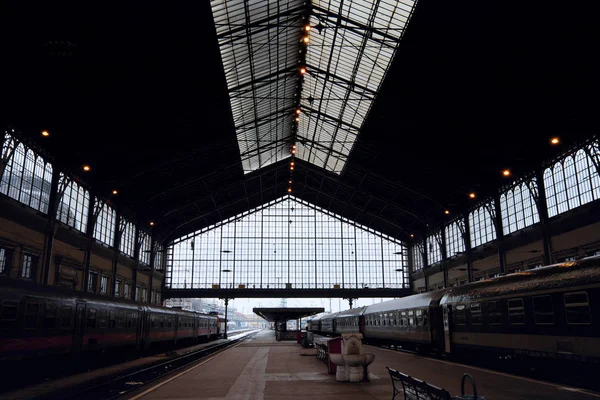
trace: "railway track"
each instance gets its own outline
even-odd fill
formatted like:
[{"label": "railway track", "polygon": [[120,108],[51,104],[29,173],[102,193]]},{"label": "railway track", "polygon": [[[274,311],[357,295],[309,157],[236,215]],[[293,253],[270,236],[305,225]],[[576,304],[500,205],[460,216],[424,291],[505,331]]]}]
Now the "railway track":
[{"label": "railway track", "polygon": [[203,348],[138,370],[111,377],[98,381],[48,394],[39,398],[41,400],[73,400],[77,399],[96,400],[110,400],[119,398],[161,378],[167,375],[180,370],[210,355],[231,347],[253,336],[257,332],[251,332],[228,341]]}]

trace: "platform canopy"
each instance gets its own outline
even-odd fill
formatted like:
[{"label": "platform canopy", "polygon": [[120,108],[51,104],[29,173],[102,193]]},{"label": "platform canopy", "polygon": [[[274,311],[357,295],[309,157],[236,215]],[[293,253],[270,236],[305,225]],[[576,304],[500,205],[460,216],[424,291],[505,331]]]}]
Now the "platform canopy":
[{"label": "platform canopy", "polygon": [[290,320],[294,320],[324,312],[324,308],[315,307],[313,308],[253,308],[253,312],[269,322],[286,321]]}]

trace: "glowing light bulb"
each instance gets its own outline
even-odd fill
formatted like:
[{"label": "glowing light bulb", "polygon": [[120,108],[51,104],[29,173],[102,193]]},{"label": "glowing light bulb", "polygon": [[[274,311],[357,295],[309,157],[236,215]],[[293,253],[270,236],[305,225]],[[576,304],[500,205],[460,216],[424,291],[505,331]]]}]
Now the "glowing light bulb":
[{"label": "glowing light bulb", "polygon": [[117,195],[118,193],[118,192],[116,189],[112,191],[113,196],[114,195]]},{"label": "glowing light bulb", "polygon": [[88,165],[83,165],[82,169],[84,170],[82,171],[89,172],[91,169],[92,168]]},{"label": "glowing light bulb", "polygon": [[311,26],[309,25],[305,25],[304,29],[307,33],[308,32],[311,30]]},{"label": "glowing light bulb", "polygon": [[472,199],[476,197],[476,194],[474,192],[470,192],[472,193],[469,193],[469,197],[472,198]]},{"label": "glowing light bulb", "polygon": [[303,66],[300,70],[300,72],[302,75],[306,73],[306,68],[304,67]]},{"label": "glowing light bulb", "polygon": [[44,131],[41,131],[42,136],[47,137],[50,135],[48,131],[46,130],[42,130]]},{"label": "glowing light bulb", "polygon": [[550,142],[552,145],[556,145],[560,144],[560,139],[557,137],[553,137],[550,140]]},{"label": "glowing light bulb", "polygon": [[446,215],[450,214],[450,211],[449,210],[445,210],[444,212]]},{"label": "glowing light bulb", "polygon": [[502,171],[503,176],[509,176],[511,175],[511,171],[508,169],[506,169]]},{"label": "glowing light bulb", "polygon": [[302,41],[306,44],[308,44],[310,40],[308,36],[304,36],[306,37],[303,37]]},{"label": "glowing light bulb", "polygon": [[148,224],[150,224],[150,226],[154,226],[154,222],[152,221]]}]

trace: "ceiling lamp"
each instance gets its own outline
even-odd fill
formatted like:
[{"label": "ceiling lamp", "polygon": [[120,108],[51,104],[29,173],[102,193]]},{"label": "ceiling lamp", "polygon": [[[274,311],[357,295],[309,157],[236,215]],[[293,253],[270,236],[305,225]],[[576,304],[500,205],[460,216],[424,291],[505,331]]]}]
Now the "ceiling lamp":
[{"label": "ceiling lamp", "polygon": [[305,67],[301,67],[300,70],[300,74],[304,75],[307,71]]},{"label": "ceiling lamp", "polygon": [[154,226],[156,224],[152,221],[150,221],[149,225],[152,226]]},{"label": "ceiling lamp", "polygon": [[311,30],[311,26],[307,24],[307,25],[304,26],[304,30],[305,32],[309,32]]},{"label": "ceiling lamp", "polygon": [[502,175],[506,177],[510,176],[511,175],[511,171],[509,169],[505,169],[502,171]]},{"label": "ceiling lamp", "polygon": [[560,144],[560,138],[558,137],[553,137],[550,139],[550,143],[553,145],[557,145]]},{"label": "ceiling lamp", "polygon": [[449,216],[450,212],[449,210],[445,210],[444,212],[447,216],[448,214]]},{"label": "ceiling lamp", "polygon": [[470,193],[469,194],[469,198],[474,199],[476,196],[477,195],[473,192],[472,192]]},{"label": "ceiling lamp", "polygon": [[88,172],[92,169],[91,168],[89,165],[83,165],[82,167],[83,171]]},{"label": "ceiling lamp", "polygon": [[42,136],[46,137],[50,136],[49,131],[45,130],[42,130],[41,133]]},{"label": "ceiling lamp", "polygon": [[118,192],[115,188],[113,191],[112,189],[112,194],[115,195],[119,194],[118,193]]}]

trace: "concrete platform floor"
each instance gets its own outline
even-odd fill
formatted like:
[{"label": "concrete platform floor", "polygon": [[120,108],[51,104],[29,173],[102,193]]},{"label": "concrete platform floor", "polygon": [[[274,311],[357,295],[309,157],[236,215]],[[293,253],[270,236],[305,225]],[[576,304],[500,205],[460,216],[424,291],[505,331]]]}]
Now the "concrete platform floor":
[{"label": "concrete platform floor", "polygon": [[[294,342],[275,342],[273,331],[262,331],[252,339],[192,367],[149,388],[142,388],[138,394],[127,396],[131,400],[167,399],[172,400],[194,399],[201,400],[291,400],[342,399],[346,400],[365,399],[390,400],[392,393],[392,386],[385,367],[389,366],[447,389],[453,396],[459,394],[461,375],[466,372],[470,373],[476,381],[480,394],[488,400],[545,400],[564,399],[587,400],[600,398],[599,394],[542,382],[482,369],[459,365],[369,346],[365,346],[365,352],[376,353],[375,361],[370,368],[371,382],[352,383],[335,381],[335,376],[327,374],[326,365],[317,359],[313,349],[304,349]],[[402,395],[395,397],[400,400]]]}]

